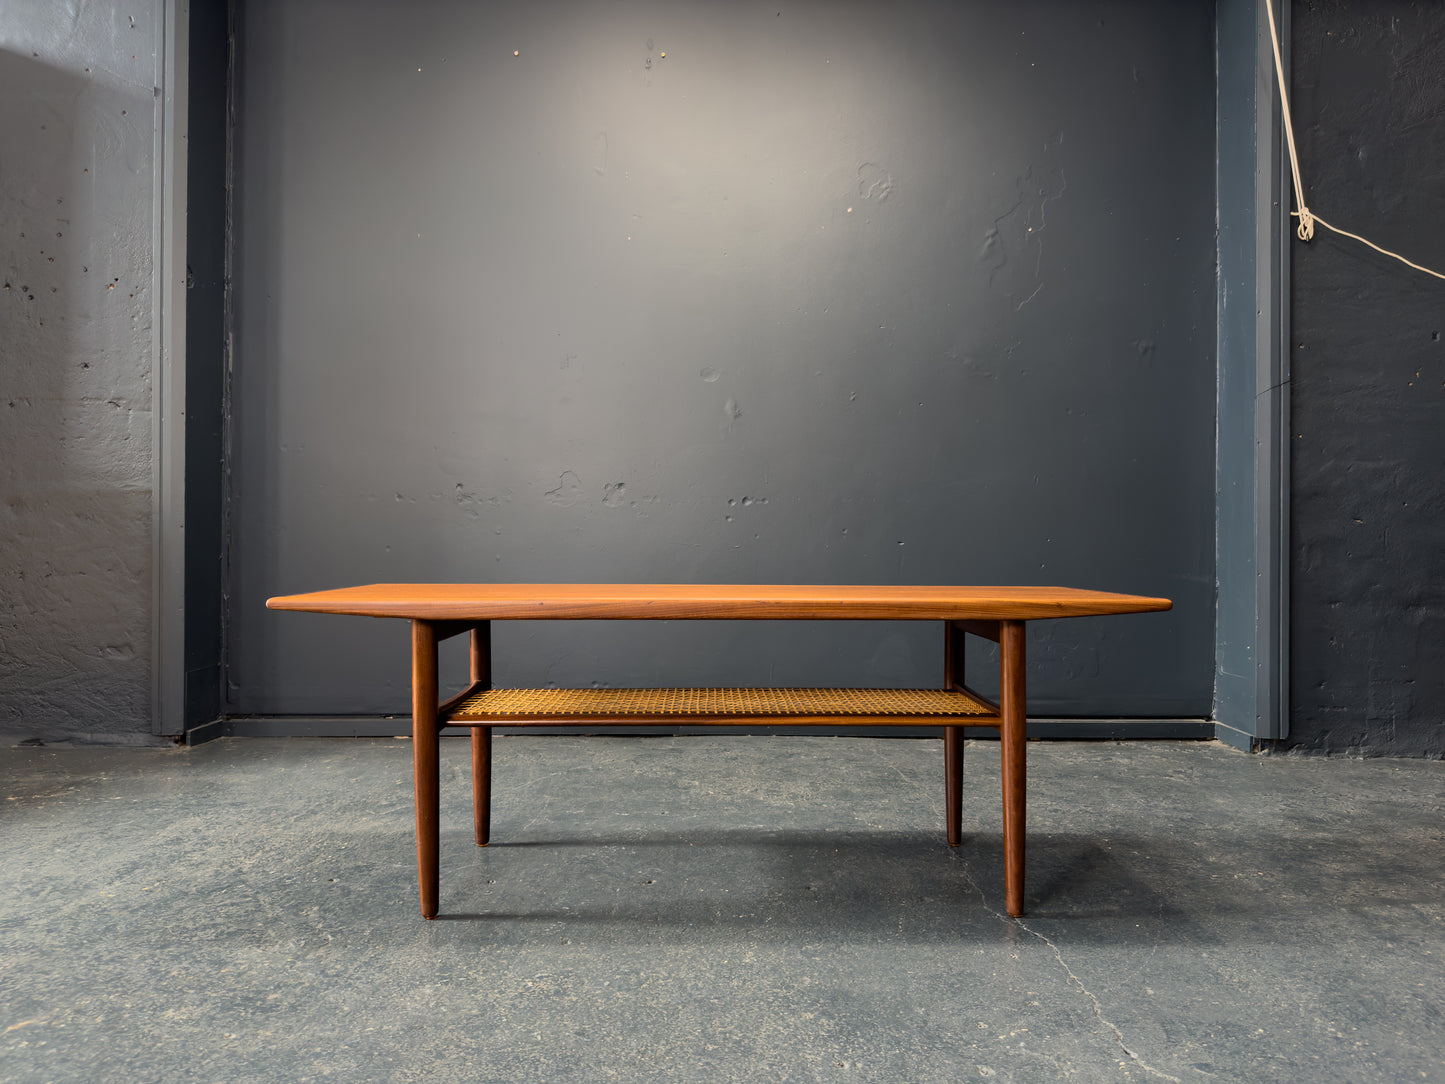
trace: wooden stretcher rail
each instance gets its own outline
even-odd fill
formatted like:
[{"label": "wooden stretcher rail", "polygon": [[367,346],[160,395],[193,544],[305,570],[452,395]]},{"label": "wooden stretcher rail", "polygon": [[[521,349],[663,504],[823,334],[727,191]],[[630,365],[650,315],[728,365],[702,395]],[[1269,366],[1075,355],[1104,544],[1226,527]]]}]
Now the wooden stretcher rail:
[{"label": "wooden stretcher rail", "polygon": [[[964,727],[981,725],[999,728],[1002,769],[1005,905],[1010,916],[1023,914],[1025,811],[1025,622],[1032,619],[1149,612],[1170,609],[1167,599],[1047,587],[787,586],[728,585],[384,584],[272,598],[271,609],[409,619],[412,626],[413,747],[419,885],[422,915],[432,919],[439,911],[439,732],[447,724],[471,727],[475,840],[482,847],[489,842],[492,775],[492,728],[591,721],[649,725],[765,723],[769,725],[939,725],[943,736],[946,834],[949,845],[961,844]],[[491,665],[491,621],[522,619],[649,619],[939,620],[944,631],[942,684],[939,689],[868,689],[832,688],[494,689]],[[999,644],[999,700],[995,705],[964,685],[965,634],[981,636]],[[470,687],[443,703],[439,700],[437,643],[464,632],[470,635]]]}]

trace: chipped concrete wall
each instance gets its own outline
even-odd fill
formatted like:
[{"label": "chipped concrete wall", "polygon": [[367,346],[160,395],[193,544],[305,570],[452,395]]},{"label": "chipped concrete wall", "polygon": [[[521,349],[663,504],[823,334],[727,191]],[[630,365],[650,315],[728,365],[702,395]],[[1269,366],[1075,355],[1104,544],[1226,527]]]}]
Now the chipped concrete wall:
[{"label": "chipped concrete wall", "polygon": [[[1314,241],[1293,246],[1293,507],[1291,744],[1311,750],[1439,757],[1445,754],[1445,365],[1445,284],[1317,226]],[[1292,76],[1294,116],[1308,204],[1325,219],[1438,271],[1445,266],[1445,6],[1388,0],[1294,4]]]},{"label": "chipped concrete wall", "polygon": [[[266,596],[348,583],[407,580],[1061,583],[1172,596],[1177,610],[1148,618],[1042,624],[1033,636],[1035,714],[1205,717],[1213,691],[1214,49],[1212,3],[727,3],[406,4],[361,0],[250,0],[241,11],[237,183],[235,435],[229,709],[246,714],[407,712],[406,630],[398,624],[266,612]],[[497,675],[505,683],[811,682],[925,684],[938,681],[942,651],[937,628],[535,624],[497,630]]]},{"label": "chipped concrete wall", "polygon": [[0,440],[0,743],[33,740],[151,741],[150,678],[152,284],[154,143],[159,0],[138,0],[128,4],[6,0],[0,10]]}]

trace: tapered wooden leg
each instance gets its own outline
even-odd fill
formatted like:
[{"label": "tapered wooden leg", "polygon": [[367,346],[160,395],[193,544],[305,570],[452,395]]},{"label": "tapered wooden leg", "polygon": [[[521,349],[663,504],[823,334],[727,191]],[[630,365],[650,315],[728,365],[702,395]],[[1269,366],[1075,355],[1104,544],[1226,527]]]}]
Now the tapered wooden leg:
[{"label": "tapered wooden leg", "polygon": [[[964,729],[960,726],[944,726],[946,838],[950,846],[960,846],[962,835],[962,788],[964,764]],[[962,689],[964,681],[964,631],[951,621],[944,621],[944,689]]]},{"label": "tapered wooden leg", "polygon": [[[471,733],[472,771],[475,839],[478,846],[485,846],[489,843],[490,831],[491,768],[492,752],[492,729],[488,727],[475,727]],[[473,628],[470,635],[470,678],[473,683],[483,683],[484,688],[491,688],[491,649],[490,622],[483,622]]]},{"label": "tapered wooden leg", "polygon": [[964,728],[960,726],[944,726],[944,743],[947,841],[950,846],[959,846],[962,839],[962,786],[964,767]]},{"label": "tapered wooden leg", "polygon": [[477,846],[488,846],[490,834],[490,816],[492,727],[474,727],[471,732],[472,770],[475,838]]},{"label": "tapered wooden leg", "polygon": [[1005,869],[1005,901],[1008,914],[1017,918],[1024,913],[1026,784],[1025,628],[1023,621],[1002,621],[1000,643],[1002,789]]},{"label": "tapered wooden leg", "polygon": [[439,879],[439,754],[437,632],[431,621],[412,620],[413,743],[418,879],[422,915],[429,920],[438,914]]}]

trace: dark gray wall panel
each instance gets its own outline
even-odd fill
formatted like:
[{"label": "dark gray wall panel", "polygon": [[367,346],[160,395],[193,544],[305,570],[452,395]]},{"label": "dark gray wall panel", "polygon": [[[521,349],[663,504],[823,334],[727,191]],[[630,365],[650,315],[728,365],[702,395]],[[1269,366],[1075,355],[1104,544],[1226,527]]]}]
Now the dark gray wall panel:
[{"label": "dark gray wall panel", "polygon": [[185,675],[184,720],[187,729],[214,721],[221,713],[222,636],[225,598],[222,556],[225,547],[223,478],[227,358],[226,286],[227,262],[229,13],[223,0],[190,4],[186,223],[187,227],[185,485]]},{"label": "dark gray wall panel", "polygon": [[[1388,755],[1445,756],[1445,517],[1445,422],[1445,285],[1318,226],[1314,242],[1294,247],[1293,294],[1294,369],[1292,742],[1304,748]],[[1445,268],[1445,8],[1429,4],[1356,2],[1295,5],[1293,77],[1295,120],[1309,206],[1326,219],[1437,270]]]},{"label": "dark gray wall panel", "polygon": [[[1214,41],[1211,4],[410,4],[252,1],[241,11],[230,708],[242,713],[406,711],[405,630],[399,625],[267,613],[268,594],[383,580],[560,580],[1059,583],[1171,595],[1172,614],[1037,626],[1033,709],[1042,714],[1206,716],[1212,699],[1214,580]],[[499,678],[507,684],[780,681],[931,683],[940,670],[937,628],[532,625],[498,631]]]}]

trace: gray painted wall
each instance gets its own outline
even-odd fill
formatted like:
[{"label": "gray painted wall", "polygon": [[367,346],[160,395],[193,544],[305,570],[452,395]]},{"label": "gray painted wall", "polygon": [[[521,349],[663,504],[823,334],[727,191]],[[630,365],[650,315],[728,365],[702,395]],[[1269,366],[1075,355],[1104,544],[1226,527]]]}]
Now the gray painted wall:
[{"label": "gray painted wall", "polygon": [[[1294,373],[1292,743],[1301,748],[1397,755],[1445,755],[1445,388],[1445,285],[1321,228],[1312,243],[1293,246]],[[1294,5],[1294,114],[1309,206],[1331,222],[1439,271],[1445,268],[1445,11],[1440,4],[1359,1]]]},{"label": "gray painted wall", "polygon": [[[989,422],[987,409],[1021,399],[1026,358],[1036,379],[1059,331],[1036,319],[1011,319],[1006,308],[1044,286],[1018,313],[1033,317],[1069,272],[1074,307],[1083,308],[1098,283],[1082,283],[1076,258],[1060,261],[1061,226],[1077,233],[1104,216],[1114,231],[1096,249],[1108,259],[1086,267],[1116,268],[1146,241],[1171,237],[1166,208],[1145,195],[1189,170],[1139,125],[1143,109],[1157,126],[1184,89],[1159,99],[1159,86],[1173,77],[1183,45],[1163,41],[1165,16],[1126,5],[1084,8],[1073,23],[1045,6],[1029,17],[1015,14],[1020,45],[990,36],[991,45],[958,52],[969,61],[941,82],[955,94],[930,114],[970,116],[969,146],[980,149],[985,163],[960,171],[953,217],[939,217],[958,242],[958,290],[943,305],[960,303],[979,322],[937,321],[921,334],[899,320],[893,341],[932,361],[881,369],[869,319],[852,311],[885,304],[893,312],[907,292],[889,279],[878,234],[855,239],[825,263],[816,285],[794,280],[791,261],[753,262],[773,270],[748,294],[749,276],[711,276],[717,289],[689,294],[709,320],[635,303],[613,315],[622,287],[668,286],[666,267],[652,265],[654,279],[623,263],[608,264],[590,286],[605,287],[606,303],[577,303],[579,269],[548,279],[546,266],[535,272],[570,302],[572,336],[593,351],[589,369],[579,348],[543,354],[541,331],[498,318],[498,293],[461,276],[451,284],[474,315],[469,328],[435,320],[445,295],[433,305],[417,304],[434,293],[426,263],[409,257],[404,247],[357,243],[360,258],[332,272],[358,271],[366,299],[391,319],[408,312],[413,350],[370,349],[349,369],[337,364],[335,344],[329,345],[332,396],[312,394],[309,406],[334,410],[332,403],[367,367],[406,361],[393,386],[429,376],[429,366],[476,364],[474,384],[448,383],[466,393],[488,430],[444,401],[428,436],[393,436],[376,458],[384,466],[411,447],[434,448],[438,469],[402,478],[422,508],[422,535],[409,538],[400,504],[378,514],[388,496],[379,470],[369,494],[351,478],[351,492],[330,498],[349,518],[343,529],[304,516],[282,525],[273,519],[252,530],[250,598],[232,609],[249,623],[252,641],[238,675],[283,676],[295,689],[309,681],[298,666],[327,662],[307,645],[335,633],[360,662],[328,676],[306,703],[284,703],[288,710],[367,710],[404,704],[400,630],[378,623],[363,634],[350,630],[361,623],[258,614],[259,598],[271,592],[435,569],[481,578],[487,563],[512,578],[556,575],[561,562],[576,574],[716,578],[1003,578],[1060,580],[1086,574],[1097,585],[1168,593],[1187,601],[1178,584],[1203,582],[1207,563],[1186,560],[1181,571],[1142,575],[1138,540],[1123,539],[1123,556],[1105,577],[1091,567],[1068,567],[1039,543],[1066,519],[1074,538],[1106,538],[1092,552],[1121,543],[1075,503],[1061,512],[1002,503],[1003,468],[994,449],[1003,420]],[[4,555],[4,605],[0,605],[0,739],[150,741],[151,296],[159,0],[128,5],[123,12],[102,6],[11,0],[0,6],[0,555]],[[1438,288],[1348,242],[1322,235],[1311,247],[1295,246],[1294,739],[1303,748],[1440,755],[1440,517],[1428,510],[1438,503],[1442,449],[1434,406],[1441,382],[1428,379],[1445,347],[1438,338]],[[1313,204],[1342,222],[1438,266],[1442,260],[1432,184],[1443,160],[1438,103],[1442,29],[1428,5],[1337,3],[1294,7],[1295,104]],[[752,643],[739,630],[638,630],[649,636],[659,677],[702,668],[681,658],[672,641],[684,637],[727,660],[715,671],[768,670],[772,651],[799,680],[831,668],[926,677],[934,658],[929,638],[889,637],[898,630],[862,630],[838,663],[828,655],[839,644],[757,629]],[[851,323],[813,349],[798,352],[828,363],[816,378],[834,397],[817,409],[801,397],[798,422],[814,422],[805,442],[782,440],[782,426],[757,427],[764,404],[780,396],[779,379],[766,379],[761,347],[812,340],[778,331],[790,296],[813,300],[828,289],[846,301]],[[836,161],[828,199],[847,197],[855,212],[902,208],[918,184],[899,169],[887,205],[868,204],[850,173],[872,153],[864,153],[865,134],[875,145],[894,146],[884,108],[900,85],[918,79],[913,62],[897,63],[897,51],[912,42],[907,36],[892,45],[895,62],[847,99],[855,103],[871,87],[879,108],[835,112],[834,147],[858,151]],[[1064,623],[1040,646],[1060,653],[1055,705],[1096,667],[1090,696],[1129,675],[1121,668],[1183,657],[1174,644],[1141,644],[1123,622]],[[637,676],[637,635],[560,643],[561,630],[529,629],[509,650],[513,675],[560,679],[586,678],[589,671]],[[476,168],[447,204],[427,210],[443,190],[439,167],[396,187],[395,204],[455,225],[458,248],[480,231],[475,211],[514,206],[499,198],[495,175]],[[666,87],[657,9],[633,8],[634,21],[618,30],[626,88],[636,95]],[[455,131],[479,134],[454,152],[477,166],[514,149],[489,141],[475,118],[527,106],[535,116],[536,94],[470,95],[457,103]],[[671,387],[667,410],[708,431],[713,459],[693,445],[705,442],[677,441],[667,455],[646,453],[663,435],[647,438],[629,396],[656,399],[653,387]],[[240,508],[264,508],[261,495],[284,483],[302,502],[326,493],[320,473],[278,468],[281,458],[317,455],[316,449],[252,449],[261,469]],[[908,422],[901,387],[923,381],[947,418],[935,436],[919,436],[912,425],[884,425],[888,413],[858,408],[899,385],[894,415]],[[1094,201],[1084,215],[1077,171],[1080,138],[1114,149],[1120,160],[1110,179],[1123,185],[1107,206]],[[758,49],[750,72],[755,83],[802,77],[800,58],[814,55],[796,30]],[[610,145],[611,169],[596,175],[599,156],[562,147],[575,173],[591,170],[596,210],[626,220],[637,210],[605,187],[605,177],[628,179],[618,143]],[[505,425],[511,438],[539,423],[557,427],[555,461],[539,465],[530,475],[509,444],[492,456],[491,430]],[[1065,356],[1102,367],[1095,382],[1110,389],[1128,381],[1128,352],[1117,350],[1117,337],[1093,333]],[[679,378],[653,356],[581,334],[607,319],[644,321],[632,339],[678,361]],[[1144,323],[1142,276],[1093,316],[1100,325]],[[1067,170],[1070,188],[1056,199],[1027,200],[1018,182],[1028,167]],[[1079,112],[1103,113],[1076,91],[1123,96],[1135,111],[1117,114],[1112,133],[1077,123]],[[1042,428],[1074,433],[1078,449],[1094,453],[1102,435],[1053,410],[1022,431],[1036,442]],[[785,443],[788,460],[804,460],[792,476],[828,488],[808,505],[808,485],[786,493],[771,485],[779,456],[771,453]],[[968,329],[974,362],[966,381],[956,366],[937,363],[948,330]],[[1051,84],[1070,71],[1081,78],[1061,101],[1019,85],[1025,63]],[[281,573],[288,546],[331,549],[336,564]],[[768,199],[752,198],[754,246],[787,221]],[[380,438],[328,433],[340,475],[352,472],[349,457]],[[775,108],[781,93],[743,111],[762,137],[789,114]],[[1088,476],[1087,497],[1119,505],[1128,481]],[[1049,24],[1089,46],[1085,59],[1045,47]],[[374,672],[367,698],[340,702],[337,682]],[[976,234],[984,204],[1004,215],[993,247]],[[1143,640],[1178,638],[1180,615],[1153,618]],[[1177,367],[1188,351],[1155,336],[1153,363]],[[1191,682],[1168,687],[1182,713],[1198,713],[1200,699]],[[750,220],[714,215],[714,230],[742,242]],[[1045,151],[1049,110],[1064,110],[1065,141]],[[527,397],[509,396],[509,416],[496,405],[497,393],[532,389],[546,408],[529,414]],[[1124,36],[1112,46],[1078,20],[1100,16]],[[927,534],[939,522],[969,532],[929,550]],[[507,239],[502,280],[526,262],[516,259],[528,238]],[[640,120],[632,123],[631,162],[659,157],[655,146],[645,155]],[[621,418],[604,442],[583,410]],[[1150,707],[1109,700],[1109,710],[1174,710],[1149,691]],[[328,383],[326,375],[295,370],[284,387],[293,401],[298,380]],[[1026,227],[1041,209],[1049,231],[1041,250]],[[507,368],[497,359],[542,357],[529,386],[529,369]],[[995,31],[1009,16],[999,8],[972,8]],[[682,469],[700,462],[732,464],[732,476]],[[293,94],[316,88],[294,65],[287,74]],[[756,498],[746,509],[715,508],[724,495]],[[802,468],[820,462],[837,467],[826,484]],[[847,543],[839,527],[813,527],[809,520],[850,519]],[[385,113],[400,124],[412,100],[402,96]],[[932,470],[917,444],[931,443],[944,467]],[[892,23],[871,50],[884,54],[897,37]],[[658,181],[643,209],[667,210]],[[724,173],[731,190],[744,189],[741,164]],[[1010,545],[1000,554],[988,534],[1002,525]],[[302,160],[276,143],[272,164]],[[283,649],[271,656],[259,649],[264,637],[277,637]],[[740,537],[728,539],[718,521],[744,524]],[[1119,248],[1118,216],[1126,215],[1128,245]],[[957,81],[968,75],[977,93],[960,96]],[[809,529],[828,533],[821,545],[806,546]],[[727,431],[729,397],[743,412]],[[645,69],[647,35],[654,36],[653,69]],[[625,504],[605,486],[627,481]],[[922,539],[887,528],[923,526]],[[651,477],[669,482],[649,489],[635,479]],[[774,320],[737,319],[739,308]],[[1171,549],[1189,529],[1164,535]],[[1031,117],[1019,134],[1005,122]],[[486,216],[497,231],[510,215]],[[1146,458],[1158,454],[1159,440],[1144,445]],[[575,111],[587,112],[570,80]],[[295,223],[272,222],[278,237]],[[476,246],[479,255],[498,251],[494,243]],[[570,469],[577,488],[558,484]],[[913,227],[921,252],[928,235]],[[689,549],[693,560],[680,560],[674,549]]]},{"label": "gray painted wall", "polygon": [[[562,580],[1062,583],[1173,596],[1173,614],[1041,625],[1035,640],[1035,713],[1204,717],[1213,698],[1215,287],[1213,4],[483,4],[249,0],[240,15],[234,482],[228,709],[242,714],[406,711],[406,631],[400,624],[267,613],[267,595],[381,580]],[[931,684],[940,672],[937,628],[537,625],[498,630],[498,677],[503,683],[810,682]]]},{"label": "gray painted wall", "polygon": [[0,8],[0,470],[0,741],[53,740],[151,742],[150,687],[152,459],[151,378],[154,353],[152,267],[157,64],[161,0],[125,4],[63,4],[45,0],[6,0]]},{"label": "gray painted wall", "polygon": [[[1217,111],[1218,331],[1217,367],[1216,624],[1214,719],[1218,736],[1240,747],[1253,747],[1255,740],[1284,738],[1288,724],[1287,539],[1289,351],[1285,342],[1288,276],[1287,162],[1282,148],[1283,129],[1269,24],[1270,6],[1262,0],[1219,0],[1216,9],[1218,61]],[[1282,40],[1288,41],[1288,23],[1280,28]]]}]

